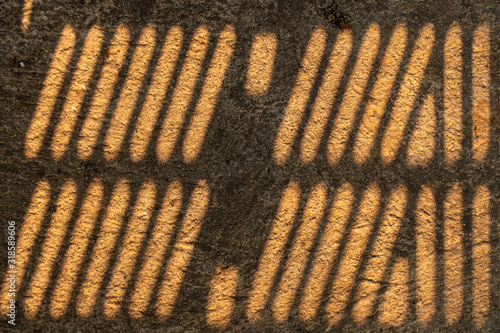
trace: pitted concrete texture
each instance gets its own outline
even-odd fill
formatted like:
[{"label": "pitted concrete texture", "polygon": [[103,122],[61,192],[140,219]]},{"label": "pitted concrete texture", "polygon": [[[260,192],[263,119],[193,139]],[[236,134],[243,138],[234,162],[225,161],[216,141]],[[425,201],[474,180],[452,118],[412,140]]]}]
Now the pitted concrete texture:
[{"label": "pitted concrete texture", "polygon": [[251,0],[247,1],[133,0],[4,0],[0,5],[0,144],[2,248],[0,252],[0,331],[39,332],[329,332],[411,331],[496,332],[500,323],[500,1],[417,1]]}]

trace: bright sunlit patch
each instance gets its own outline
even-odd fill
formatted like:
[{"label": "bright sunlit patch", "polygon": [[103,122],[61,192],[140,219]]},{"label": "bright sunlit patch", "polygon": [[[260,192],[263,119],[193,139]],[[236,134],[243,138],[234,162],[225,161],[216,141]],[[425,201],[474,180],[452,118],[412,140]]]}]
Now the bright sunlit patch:
[{"label": "bright sunlit patch", "polygon": [[81,267],[82,262],[86,254],[89,239],[92,233],[99,213],[101,209],[103,197],[103,185],[101,180],[95,179],[88,187],[86,196],[82,204],[79,215],[72,233],[69,247],[66,253],[62,268],[57,280],[53,294],[51,297],[50,309],[50,313],[52,317],[57,319],[63,316],[66,312],[77,277]]},{"label": "bright sunlit patch", "polygon": [[234,310],[234,305],[238,282],[238,272],[237,268],[233,266],[227,267],[218,267],[216,268],[211,282],[206,309],[206,319],[209,326],[214,328],[223,329],[229,324]]},{"label": "bright sunlit patch", "polygon": [[227,26],[220,34],[219,39],[206,75],[205,81],[184,139],[183,150],[183,155],[185,163],[192,163],[198,155],[215,107],[220,89],[221,89],[227,70],[229,66],[236,41],[235,29],[231,26]]},{"label": "bright sunlit patch", "polygon": [[53,136],[51,145],[52,157],[56,160],[61,160],[66,152],[73,136],[76,123],[80,114],[83,100],[85,96],[100,53],[103,40],[103,33],[100,27],[94,26],[89,31],[87,35],[77,64],[73,74],[73,78],[71,83]]},{"label": "bright sunlit patch", "polygon": [[392,163],[396,158],[406,127],[411,112],[415,101],[434,46],[434,27],[430,22],[420,29],[420,33],[417,39],[403,79],[390,116],[390,119],[385,130],[381,145],[380,156],[383,163],[388,164]]},{"label": "bright sunlit patch", "polygon": [[130,34],[128,27],[124,25],[119,25],[116,31],[106,56],[107,58],[102,70],[84,122],[80,133],[77,147],[78,157],[84,160],[89,158],[93,152],[101,129],[104,122],[104,117],[111,100],[117,80],[126,56],[129,44]]},{"label": "bright sunlit patch", "polygon": [[337,114],[328,139],[327,148],[327,156],[328,160],[331,165],[337,164],[344,153],[349,136],[352,130],[357,111],[361,102],[372,67],[374,61],[378,51],[380,40],[380,29],[378,24],[373,24],[367,29],[358,53],[356,62],[354,66]]},{"label": "bright sunlit patch", "polygon": [[260,33],[254,37],[251,50],[246,78],[245,87],[247,91],[250,95],[263,95],[268,89],[271,81],[277,46],[277,37],[275,33],[265,32],[264,33]]},{"label": "bright sunlit patch", "polygon": [[406,207],[407,193],[405,186],[399,185],[392,192],[385,208],[384,214],[374,242],[372,246],[371,253],[365,267],[364,271],[359,277],[361,280],[358,285],[357,292],[354,298],[355,302],[352,309],[352,319],[359,324],[364,323],[373,313],[373,309],[379,292],[383,285],[383,277],[386,272],[395,242],[404,217]]},{"label": "bright sunlit patch", "polygon": [[380,306],[379,323],[385,326],[400,326],[404,324],[409,314],[409,295],[410,287],[409,283],[410,275],[408,259],[397,258],[392,267],[389,284],[383,296],[383,299]]},{"label": "bright sunlit patch", "polygon": [[325,48],[327,35],[324,27],[317,27],[312,33],[303,57],[296,81],[278,131],[275,139],[274,150],[274,158],[277,164],[281,165],[287,160],[290,153],[298,131],[313,86],[315,81]]},{"label": "bright sunlit patch", "polygon": [[482,185],[476,188],[473,199],[472,208],[472,261],[473,265],[472,278],[472,288],[473,294],[472,298],[473,308],[472,312],[474,321],[476,327],[481,328],[485,323],[488,318],[490,307],[491,266],[491,244],[490,233],[491,227],[490,204],[490,193],[486,186]]},{"label": "bright sunlit patch", "polygon": [[404,53],[407,44],[408,30],[405,24],[399,23],[394,30],[392,36],[386,49],[373,87],[366,105],[356,138],[353,151],[353,160],[359,164],[366,162],[374,145],[375,139],[391,93]]},{"label": "bright sunlit patch", "polygon": [[187,52],[181,72],[179,75],[167,113],[161,128],[156,146],[156,154],[159,162],[165,162],[171,157],[179,136],[189,105],[191,101],[196,83],[198,79],[209,44],[210,34],[208,27],[204,25],[197,28],[194,34],[188,51]]},{"label": "bright sunlit patch", "polygon": [[71,25],[66,25],[62,32],[48,71],[44,83],[30,126],[26,134],[24,153],[27,158],[33,158],[37,157],[43,143],[48,126],[50,122],[55,104],[63,83],[70,62],[73,55],[76,41],[75,29]]},{"label": "bright sunlit patch", "polygon": [[349,183],[345,183],[339,188],[332,204],[331,210],[316,253],[312,265],[311,271],[308,277],[300,304],[299,309],[300,318],[304,321],[308,321],[313,320],[316,316],[321,300],[332,266],[338,255],[338,250],[348,222],[351,209],[354,198],[353,195],[353,188]]},{"label": "bright sunlit patch", "polygon": [[362,257],[373,229],[380,204],[381,193],[379,188],[376,183],[371,183],[365,191],[358,210],[356,214],[355,220],[349,232],[347,242],[331,289],[329,292],[329,298],[325,309],[327,321],[332,325],[337,324],[343,317],[346,306],[355,283],[356,275],[360,267]]},{"label": "bright sunlit patch", "polygon": [[167,263],[164,278],[157,295],[156,314],[160,320],[166,320],[171,314],[173,309],[192,256],[196,241],[198,237],[209,202],[210,190],[205,180],[198,181],[198,183],[191,196],[189,204],[176,238],[172,254]]},{"label": "bright sunlit patch", "polygon": [[[16,271],[16,284],[15,293],[18,293],[19,289],[25,277],[26,269],[36,242],[50,202],[50,186],[47,180],[42,180],[37,183],[31,198],[31,201],[26,213],[23,223],[19,229],[16,247],[15,269]],[[3,317],[7,315],[8,307],[11,298],[9,297],[10,281],[5,279],[2,285],[0,297],[0,313]],[[6,278],[11,276],[8,272]]]},{"label": "bright sunlit patch", "polygon": [[169,29],[157,64],[155,68],[149,88],[130,142],[130,156],[133,161],[137,162],[144,158],[150,143],[151,136],[161,110],[177,61],[182,46],[183,36],[182,29],[178,26],[174,26]]},{"label": "bright sunlit patch", "polygon": [[437,246],[436,231],[437,224],[436,215],[436,204],[434,195],[431,186],[426,185],[421,188],[416,205],[415,216],[416,226],[415,230],[416,252],[416,310],[417,320],[420,324],[425,325],[429,324],[432,320],[436,313],[436,267],[437,263],[436,258],[436,244]]},{"label": "bright sunlit patch", "polygon": [[460,157],[462,148],[463,132],[463,124],[462,73],[463,60],[462,55],[462,32],[459,24],[455,21],[447,31],[444,48],[444,92],[443,96],[444,110],[443,114],[444,120],[444,136],[443,140],[444,150],[444,157],[446,164],[453,165]]},{"label": "bright sunlit patch", "polygon": [[260,257],[258,269],[255,274],[247,304],[246,314],[251,321],[255,321],[260,318],[268,300],[272,285],[274,281],[280,264],[284,254],[284,249],[294,222],[300,200],[301,194],[300,188],[296,182],[291,182],[284,190],[280,204],[262,254]]},{"label": "bright sunlit patch", "polygon": [[293,303],[296,296],[297,290],[302,279],[307,262],[313,246],[314,240],[320,226],[326,206],[327,194],[327,190],[324,183],[318,183],[311,192],[303,212],[301,223],[296,232],[285,266],[273,303],[273,316],[275,321],[283,323],[288,320]]},{"label": "bright sunlit patch", "polygon": [[415,127],[411,135],[408,146],[407,155],[407,162],[409,166],[414,167],[419,166],[424,167],[428,166],[434,155],[436,140],[435,134],[436,130],[436,119],[434,95],[430,92],[425,99],[419,111]]},{"label": "bright sunlit patch", "polygon": [[462,190],[458,184],[454,184],[447,192],[446,198],[443,204],[444,212],[444,286],[444,306],[445,318],[448,324],[452,325],[458,322],[462,315],[463,299],[463,287],[464,279],[463,275],[464,263],[464,249],[463,206]]},{"label": "bright sunlit patch", "polygon": [[104,155],[107,161],[111,161],[116,159],[119,153],[126,135],[134,109],[142,87],[156,43],[156,27],[152,24],[148,24],[142,31],[130,63],[126,78],[124,83],[115,109],[104,142]]},{"label": "bright sunlit patch", "polygon": [[129,203],[130,197],[130,188],[128,182],[124,180],[119,180],[115,186],[109,202],[106,207],[106,211],[98,236],[98,238],[93,248],[91,259],[89,264],[77,298],[76,309],[79,316],[85,318],[89,317],[92,313],[95,303],[96,303],[104,276],[109,264]]},{"label": "bright sunlit patch", "polygon": [[487,155],[489,147],[490,131],[490,45],[490,31],[488,23],[484,22],[475,29],[472,47],[472,140],[472,151],[473,159],[477,162],[483,162]]},{"label": "bright sunlit patch", "polygon": [[70,222],[77,199],[77,188],[76,183],[72,180],[66,181],[61,190],[46,235],[38,262],[33,274],[33,278],[28,286],[26,296],[24,300],[24,310],[25,316],[29,319],[34,319],[39,310],[45,295],[56,260]]},{"label": "bright sunlit patch", "polygon": [[300,147],[300,156],[304,164],[308,164],[316,157],[319,146],[330,115],[335,96],[339,87],[352,46],[353,39],[351,30],[341,30],[338,35],[330,57],[328,65],[323,75],[322,82],[308,121],[304,131],[304,135]]},{"label": "bright sunlit patch", "polygon": [[152,180],[147,180],[142,185],[137,197],[135,205],[130,217],[125,234],[119,246],[120,250],[103,300],[103,313],[106,318],[113,318],[121,308],[123,299],[131,276],[136,263],[141,245],[149,224],[156,200],[156,186]]},{"label": "bright sunlit patch", "polygon": [[136,284],[131,296],[129,311],[131,317],[138,319],[143,317],[151,299],[155,284],[159,276],[160,269],[175,228],[182,203],[182,185],[178,180],[174,180],[169,186],[166,193],[160,210],[156,219],[151,238],[148,243],[145,255],[146,260],[143,263],[139,271]]},{"label": "bright sunlit patch", "polygon": [[33,2],[33,0],[24,0],[24,2],[22,10],[21,24],[20,25],[22,30],[26,32],[29,28],[31,21]]}]

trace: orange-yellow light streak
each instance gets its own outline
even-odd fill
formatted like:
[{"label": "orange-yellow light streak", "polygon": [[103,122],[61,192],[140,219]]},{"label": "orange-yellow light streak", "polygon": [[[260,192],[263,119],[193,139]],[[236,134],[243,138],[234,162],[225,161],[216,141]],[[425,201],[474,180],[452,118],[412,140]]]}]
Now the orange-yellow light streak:
[{"label": "orange-yellow light streak", "polygon": [[444,48],[444,93],[443,97],[444,107],[444,136],[443,140],[444,150],[444,157],[446,164],[453,165],[460,157],[462,148],[463,132],[463,121],[462,78],[462,68],[463,64],[462,51],[463,46],[462,37],[462,32],[459,24],[455,21],[447,31]]},{"label": "orange-yellow light streak", "polygon": [[77,297],[76,307],[76,311],[79,316],[83,318],[87,318],[91,315],[99,293],[101,285],[114,249],[129,203],[130,195],[130,190],[128,182],[124,180],[119,180],[115,186],[99,231],[98,238],[94,246],[90,262]]},{"label": "orange-yellow light streak", "polygon": [[338,254],[338,250],[345,232],[354,198],[353,187],[348,183],[344,183],[338,190],[333,202],[330,213],[315,256],[312,265],[311,271],[307,279],[302,298],[299,307],[299,316],[304,321],[310,321],[316,317],[321,300],[332,266]]},{"label": "orange-yellow light streak", "polygon": [[277,45],[277,37],[275,33],[265,32],[255,36],[252,45],[246,77],[245,87],[249,95],[263,95],[268,90],[272,77]]},{"label": "orange-yellow light streak", "polygon": [[56,160],[61,160],[66,152],[70,143],[72,137],[74,133],[76,123],[81,110],[82,104],[98,59],[100,53],[103,40],[103,33],[100,27],[94,26],[89,31],[87,35],[77,64],[74,72],[72,81],[69,88],[52,140],[51,147],[52,157]]},{"label": "orange-yellow light streak", "polygon": [[238,281],[238,271],[236,267],[231,266],[229,267],[217,267],[211,282],[210,291],[208,297],[208,302],[206,308],[206,319],[209,326],[213,328],[223,329],[229,325],[234,309],[236,292]]},{"label": "orange-yellow light streak", "polygon": [[327,156],[329,163],[333,165],[338,163],[345,150],[349,135],[353,129],[354,120],[365,91],[366,86],[372,67],[374,61],[378,51],[380,40],[380,29],[378,24],[372,24],[367,30],[363,39],[356,61],[337,114],[327,143]]},{"label": "orange-yellow light streak", "polygon": [[379,208],[381,195],[379,187],[375,183],[371,183],[365,191],[358,211],[357,212],[354,223],[348,236],[347,243],[339,265],[338,271],[334,279],[332,287],[329,294],[329,298],[325,308],[327,321],[332,325],[336,324],[343,318],[345,309],[351,292],[354,285],[357,273],[360,267],[362,256],[368,243],[369,238],[371,234]]},{"label": "orange-yellow light streak", "polygon": [[182,185],[178,180],[174,180],[169,186],[165,196],[153,230],[151,238],[148,243],[145,255],[146,259],[139,271],[136,284],[131,296],[129,307],[130,316],[135,319],[141,319],[147,310],[148,305],[151,299],[153,290],[168,246],[174,231],[182,203]]},{"label": "orange-yellow light streak", "polygon": [[395,160],[406,128],[407,123],[415,101],[433,49],[435,36],[434,35],[434,28],[433,24],[429,23],[420,29],[420,33],[417,39],[402,82],[382,140],[380,153],[381,159],[384,164],[390,164]]},{"label": "orange-yellow light streak", "polygon": [[[21,285],[25,277],[26,269],[38,236],[48,208],[50,200],[50,193],[51,189],[48,181],[44,179],[37,183],[31,198],[31,201],[26,213],[24,220],[17,234],[16,255],[15,261],[13,267],[9,265],[5,278],[2,284],[0,298],[0,315],[5,316],[8,312],[8,308],[11,299],[18,294]],[[7,278],[12,278],[10,271],[15,271],[15,286],[11,285],[12,280],[7,280]],[[12,289],[15,291],[8,291]]]},{"label": "orange-yellow light streak", "polygon": [[180,74],[178,78],[168,110],[160,131],[156,147],[156,154],[159,162],[165,162],[171,157],[180,133],[194,90],[199,75],[202,67],[209,44],[210,34],[208,27],[203,25],[197,28],[194,34]]},{"label": "orange-yellow light streak", "polygon": [[472,312],[475,326],[481,328],[487,321],[491,306],[490,303],[491,293],[490,289],[491,283],[491,247],[490,232],[491,228],[490,203],[490,193],[488,189],[484,184],[476,188],[473,199],[472,210],[472,262],[473,266],[472,277],[472,290],[473,294],[472,299]]},{"label": "orange-yellow light streak", "polygon": [[215,107],[220,89],[221,89],[227,70],[229,66],[236,41],[236,37],[234,27],[228,25],[220,34],[217,45],[206,75],[205,81],[184,139],[183,148],[183,155],[185,163],[192,163],[196,159],[198,155]]},{"label": "orange-yellow light streak", "polygon": [[148,24],[142,31],[135,50],[131,60],[130,66],[118,100],[117,105],[112,117],[108,131],[104,140],[104,155],[107,161],[112,161],[117,158],[121,148],[133,114],[140,92],[156,43],[156,29],[153,24]]},{"label": "orange-yellow light streak", "polygon": [[129,281],[136,263],[140,248],[147,231],[156,200],[156,186],[152,180],[146,180],[142,185],[140,190],[123,239],[120,245],[120,249],[103,301],[103,313],[106,318],[112,318],[116,316],[122,305],[123,298],[127,289]]},{"label": "orange-yellow light streak", "polygon": [[262,254],[260,258],[259,265],[253,280],[252,286],[247,303],[246,315],[251,321],[255,321],[260,318],[268,300],[272,285],[277,273],[279,266],[284,254],[284,249],[294,222],[300,200],[301,194],[300,188],[296,182],[291,182],[284,190],[280,204]]},{"label": "orange-yellow light streak", "polygon": [[79,216],[72,232],[69,247],[66,253],[61,272],[57,279],[54,291],[51,298],[50,309],[50,313],[52,317],[57,319],[63,316],[67,311],[72,292],[83,260],[86,254],[88,243],[102,205],[104,188],[101,180],[95,178],[89,186],[87,190],[87,194],[82,204]]},{"label": "orange-yellow light streak", "polygon": [[274,149],[274,158],[277,164],[281,165],[288,159],[295,139],[314,83],[325,48],[327,35],[324,27],[317,27],[312,33],[305,52],[296,80],[295,85],[293,89],[275,140]]},{"label": "orange-yellow light streak", "polygon": [[417,320],[420,324],[425,325],[429,324],[432,320],[436,313],[436,267],[437,263],[436,244],[437,246],[436,231],[437,224],[436,217],[436,204],[434,195],[430,185],[424,185],[421,189],[417,200],[415,213],[416,223],[415,237],[416,239],[416,310]]},{"label": "orange-yellow light streak", "polygon": [[303,163],[308,164],[315,158],[325,129],[330,115],[335,96],[339,87],[352,46],[353,39],[351,30],[341,30],[338,35],[330,57],[328,65],[323,75],[322,82],[307,124],[304,133],[300,148],[300,156]]},{"label": "orange-yellow light streak", "polygon": [[117,28],[107,54],[107,58],[102,70],[91,102],[79,136],[77,148],[78,156],[81,160],[86,160],[93,154],[98,136],[104,122],[104,117],[111,100],[118,77],[123,65],[129,44],[130,34],[128,27],[120,24]]},{"label": "orange-yellow light streak", "polygon": [[151,138],[151,136],[159,115],[177,62],[183,39],[183,34],[182,29],[178,26],[174,26],[169,29],[166,37],[160,57],[157,64],[143,105],[132,136],[130,146],[130,156],[133,162],[137,162],[143,159],[146,154]]},{"label": "orange-yellow light streak", "polygon": [[156,305],[156,314],[160,320],[165,320],[170,316],[173,309],[188,267],[202,224],[209,202],[210,190],[205,180],[198,181],[198,183],[191,196],[187,211],[182,221],[182,224],[178,233],[171,257],[169,259],[167,264],[163,282],[158,293],[158,297]]},{"label": "orange-yellow light streak", "polygon": [[53,269],[65,236],[77,199],[77,187],[74,181],[70,179],[63,185],[56,204],[56,209],[53,215],[40,253],[40,257],[32,279],[27,289],[26,296],[24,300],[24,314],[30,320],[34,318],[40,309],[51,275]]},{"label": "orange-yellow light streak", "polygon": [[490,31],[488,23],[484,22],[475,29],[474,34],[472,48],[472,134],[472,156],[475,162],[484,162],[488,152],[490,136],[490,84],[491,80],[490,75]]},{"label": "orange-yellow light streak", "polygon": [[297,231],[285,265],[285,269],[280,281],[273,303],[273,316],[276,321],[282,323],[288,320],[296,293],[303,276],[304,269],[307,263],[317,233],[326,207],[327,191],[326,187],[324,183],[320,183],[315,186],[310,195],[302,216],[302,221]]},{"label": "orange-yellow light streak", "polygon": [[388,266],[396,240],[398,233],[403,222],[403,218],[405,213],[407,197],[407,192],[405,187],[401,185],[392,191],[383,216],[381,226],[380,226],[364,271],[360,277],[361,281],[359,282],[354,304],[352,310],[352,317],[355,322],[359,324],[364,323],[373,313],[373,309],[379,292],[382,286],[383,278]]},{"label": "orange-yellow light streak", "polygon": [[43,143],[45,136],[53,111],[58,95],[60,91],[71,59],[73,54],[76,41],[75,29],[70,25],[66,25],[61,33],[59,41],[55,51],[46,77],[44,83],[30,126],[26,134],[24,152],[26,157],[31,159],[37,157]]}]

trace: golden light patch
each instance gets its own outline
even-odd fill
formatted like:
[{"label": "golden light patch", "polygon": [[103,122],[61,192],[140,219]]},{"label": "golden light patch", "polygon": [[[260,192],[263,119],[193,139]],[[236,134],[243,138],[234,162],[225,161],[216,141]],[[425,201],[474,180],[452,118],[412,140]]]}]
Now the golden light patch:
[{"label": "golden light patch", "polygon": [[490,301],[491,293],[490,289],[491,283],[491,241],[490,236],[491,224],[490,201],[490,193],[488,189],[484,184],[476,188],[473,199],[472,208],[472,264],[473,262],[472,281],[472,304],[473,302],[472,312],[475,326],[481,328],[487,320],[490,310]]},{"label": "golden light patch", "polygon": [[78,62],[74,71],[72,80],[57,124],[53,136],[51,146],[52,157],[56,160],[61,160],[66,152],[74,133],[76,123],[80,114],[83,101],[85,96],[97,62],[100,53],[103,40],[103,33],[100,27],[94,26],[88,31]]},{"label": "golden light patch", "polygon": [[303,163],[308,164],[316,157],[319,146],[330,115],[335,96],[339,87],[352,46],[353,39],[351,30],[341,30],[338,35],[330,57],[329,62],[323,76],[321,85],[306,126],[300,148],[300,156]]},{"label": "golden light patch", "polygon": [[284,254],[284,249],[294,222],[300,200],[301,194],[300,188],[296,182],[291,182],[284,190],[280,204],[262,254],[259,261],[259,265],[254,277],[251,290],[247,302],[246,316],[252,321],[256,321],[260,318],[268,300],[272,285]]},{"label": "golden light patch", "polygon": [[317,27],[312,33],[305,52],[302,61],[291,95],[275,139],[273,156],[277,164],[281,165],[287,160],[290,153],[300,125],[313,86],[315,81],[325,48],[327,35],[324,27]]},{"label": "golden light patch", "polygon": [[458,23],[454,22],[447,31],[444,48],[444,93],[443,97],[444,109],[444,143],[444,157],[446,164],[453,165],[460,157],[462,149],[463,131],[463,121],[462,78],[463,55],[462,54],[463,45],[462,38],[462,31]]},{"label": "golden light patch", "polygon": [[202,143],[207,131],[217,101],[218,95],[224,81],[225,76],[231,60],[236,40],[235,29],[231,26],[227,26],[221,33],[210,64],[207,73],[202,89],[187,131],[184,140],[182,153],[186,163],[192,163],[197,157],[201,149]]},{"label": "golden light patch", "polygon": [[170,316],[173,309],[192,255],[202,224],[209,202],[210,190],[205,180],[198,181],[198,183],[191,196],[187,211],[182,221],[182,224],[176,238],[172,254],[167,263],[164,279],[158,293],[158,297],[156,305],[156,314],[160,320],[165,320]]},{"label": "golden light patch", "polygon": [[199,27],[195,31],[180,74],[178,78],[168,110],[160,131],[156,147],[156,154],[159,162],[165,162],[171,157],[180,133],[194,90],[197,81],[202,67],[209,44],[210,34],[208,27],[203,25]]},{"label": "golden light patch", "polygon": [[88,159],[93,154],[97,139],[103,125],[106,111],[109,106],[119,74],[122,68],[129,45],[130,33],[128,27],[124,25],[119,25],[116,30],[113,39],[109,48],[105,63],[102,69],[90,106],[79,135],[77,149],[78,157],[83,160]]},{"label": "golden light patch", "polygon": [[396,327],[404,324],[409,314],[409,274],[410,276],[408,259],[398,258],[393,265],[388,287],[384,294],[380,307],[379,321],[381,325]]},{"label": "golden light patch", "polygon": [[352,130],[357,111],[361,102],[372,67],[374,61],[378,51],[380,40],[380,29],[378,24],[372,24],[366,31],[352,72],[346,87],[345,92],[329,136],[327,147],[327,156],[329,164],[333,165],[338,163],[344,153],[349,136]]},{"label": "golden light patch", "polygon": [[308,260],[313,246],[315,237],[321,223],[326,206],[327,194],[327,190],[324,183],[319,183],[312,190],[303,213],[301,224],[298,228],[295,236],[285,265],[284,272],[279,283],[272,307],[273,312],[273,316],[276,322],[282,323],[288,320],[292,306]]},{"label": "golden light patch", "polygon": [[95,304],[99,295],[98,294],[112,255],[129,204],[130,196],[130,187],[127,181],[122,179],[118,181],[114,188],[111,198],[107,206],[103,221],[99,231],[98,238],[93,248],[91,259],[89,264],[76,301],[76,311],[79,316],[83,318],[88,318],[92,313]]},{"label": "golden light patch", "polygon": [[417,321],[422,325],[429,325],[436,314],[436,283],[437,257],[436,250],[437,246],[436,231],[437,226],[436,213],[436,203],[432,188],[429,184],[422,186],[417,200],[415,213],[416,227],[415,231],[416,245],[416,309]]},{"label": "golden light patch", "polygon": [[392,253],[393,248],[405,214],[407,198],[407,189],[402,185],[400,185],[392,191],[384,212],[381,223],[374,241],[370,255],[363,272],[360,276],[360,281],[354,298],[355,302],[352,308],[352,317],[353,321],[359,324],[364,323],[373,313],[373,309],[379,292],[383,285],[383,278],[388,266]]},{"label": "golden light patch", "polygon": [[380,154],[381,159],[384,164],[390,164],[395,160],[406,128],[407,123],[415,101],[433,49],[435,36],[434,35],[434,28],[433,24],[429,23],[420,29],[420,33],[417,39],[403,79],[400,87],[382,140]]},{"label": "golden light patch", "polygon": [[149,146],[152,133],[155,126],[167,92],[178,58],[182,46],[183,36],[182,28],[178,26],[174,26],[169,29],[157,64],[155,68],[151,82],[131,139],[130,146],[130,156],[133,162],[137,162],[143,159]]},{"label": "golden light patch", "polygon": [[371,183],[365,191],[358,210],[353,224],[349,233],[345,249],[339,264],[338,270],[329,293],[329,298],[326,305],[325,311],[326,319],[331,325],[335,325],[343,318],[345,309],[355,282],[357,273],[360,267],[362,257],[371,234],[379,208],[381,195],[380,190],[376,183]]},{"label": "golden light patch", "polygon": [[246,77],[245,87],[249,95],[262,95],[268,90],[272,77],[277,45],[277,37],[275,33],[265,32],[255,36],[252,45]]},{"label": "golden light patch", "polygon": [[405,24],[399,23],[395,27],[381,63],[378,73],[369,98],[357,133],[353,151],[353,159],[358,165],[366,162],[374,145],[375,139],[391,93],[404,53],[407,44],[408,30]]},{"label": "golden light patch", "polygon": [[156,43],[156,27],[152,24],[148,24],[142,31],[130,63],[126,78],[121,91],[117,104],[110,122],[109,128],[104,141],[104,155],[107,161],[112,161],[116,159],[119,153],[129,126],[132,115],[143,84]]},{"label": "golden light patch", "polygon": [[34,319],[40,309],[48,285],[50,281],[51,274],[55,264],[74,210],[77,198],[77,187],[75,182],[71,179],[66,181],[61,190],[55,208],[56,209],[52,216],[48,230],[41,250],[36,269],[34,270],[33,277],[27,289],[26,296],[24,299],[24,314],[29,319]]},{"label": "golden light patch", "polygon": [[166,193],[160,210],[156,219],[155,225],[153,229],[151,239],[149,240],[144,258],[148,258],[143,263],[139,271],[136,284],[131,296],[129,307],[130,316],[135,319],[142,318],[147,310],[148,305],[151,299],[155,284],[159,276],[161,266],[174,231],[182,203],[182,185],[178,180],[174,180],[169,186]]},{"label": "golden light patch", "polygon": [[464,242],[463,238],[464,232],[462,223],[463,215],[463,203],[462,190],[458,184],[454,184],[447,192],[446,198],[443,204],[444,212],[444,287],[444,306],[445,318],[448,324],[452,325],[458,322],[461,317],[463,304],[464,262]]},{"label": "golden light patch", "polygon": [[33,2],[33,0],[24,0],[22,11],[21,23],[20,26],[22,30],[26,32],[29,28],[31,21]]},{"label": "golden light patch", "polygon": [[18,232],[15,263],[14,267],[8,267],[5,279],[2,284],[0,299],[0,315],[7,316],[9,303],[11,299],[9,295],[11,286],[10,280],[6,280],[11,276],[9,272],[15,270],[15,294],[19,293],[19,288],[24,280],[27,266],[37,239],[49,205],[51,187],[47,180],[43,179],[37,183],[31,198],[29,206],[25,215],[24,220]]},{"label": "golden light patch", "polygon": [[312,264],[311,272],[308,276],[302,298],[299,307],[299,316],[304,321],[311,321],[316,317],[323,293],[325,289],[332,266],[338,255],[338,250],[345,232],[354,198],[353,188],[349,183],[345,183],[339,188],[335,197],[328,217],[327,224],[321,236],[320,242]]},{"label": "golden light patch", "polygon": [[68,304],[84,258],[86,254],[90,237],[94,229],[95,224],[102,206],[103,194],[104,191],[102,181],[98,179],[94,179],[89,186],[80,210],[79,216],[75,223],[69,244],[62,267],[61,272],[57,278],[55,287],[51,297],[50,312],[52,318],[60,318],[68,311]]},{"label": "golden light patch", "polygon": [[435,132],[436,134],[436,118],[434,96],[432,93],[428,94],[419,111],[414,130],[411,134],[408,145],[407,156],[407,164],[412,167],[418,167],[416,166],[424,167],[428,166],[434,155],[436,143]]},{"label": "golden light patch", "polygon": [[234,310],[234,304],[238,282],[238,271],[236,267],[231,266],[229,267],[218,267],[216,268],[211,282],[206,309],[206,319],[209,326],[213,328],[223,329],[229,324]]},{"label": "golden light patch", "polygon": [[490,133],[490,84],[491,80],[490,75],[490,31],[488,23],[484,22],[475,29],[472,46],[472,127],[472,156],[475,162],[483,162],[487,155],[489,147]]},{"label": "golden light patch", "polygon": [[142,185],[137,197],[135,205],[128,223],[126,232],[120,245],[120,250],[103,301],[103,313],[106,318],[113,318],[118,312],[122,305],[123,298],[127,289],[129,281],[136,263],[140,249],[148,228],[156,199],[156,186],[152,180],[146,180]]},{"label": "golden light patch", "polygon": [[73,55],[76,41],[75,29],[70,25],[66,25],[61,33],[57,46],[53,54],[52,60],[44,82],[30,126],[26,134],[24,152],[26,157],[30,159],[37,157],[43,143],[47,129],[51,119],[54,107],[62,86],[70,62]]}]

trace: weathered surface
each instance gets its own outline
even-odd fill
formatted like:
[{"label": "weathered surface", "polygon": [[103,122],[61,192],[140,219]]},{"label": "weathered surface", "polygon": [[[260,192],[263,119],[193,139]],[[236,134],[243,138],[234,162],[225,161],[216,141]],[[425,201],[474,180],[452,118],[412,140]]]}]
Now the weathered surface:
[{"label": "weathered surface", "polygon": [[[148,331],[173,332],[221,330],[234,331],[381,331],[388,328],[400,331],[495,331],[500,323],[500,62],[500,3],[496,1],[321,1],[204,1],[122,0],[108,1],[4,0],[0,5],[0,158],[2,230],[1,277],[7,270],[7,221],[16,220],[16,330],[48,332]],[[9,284],[3,278],[0,288],[0,314],[6,319]],[[1,329],[13,328],[3,319]]]}]

